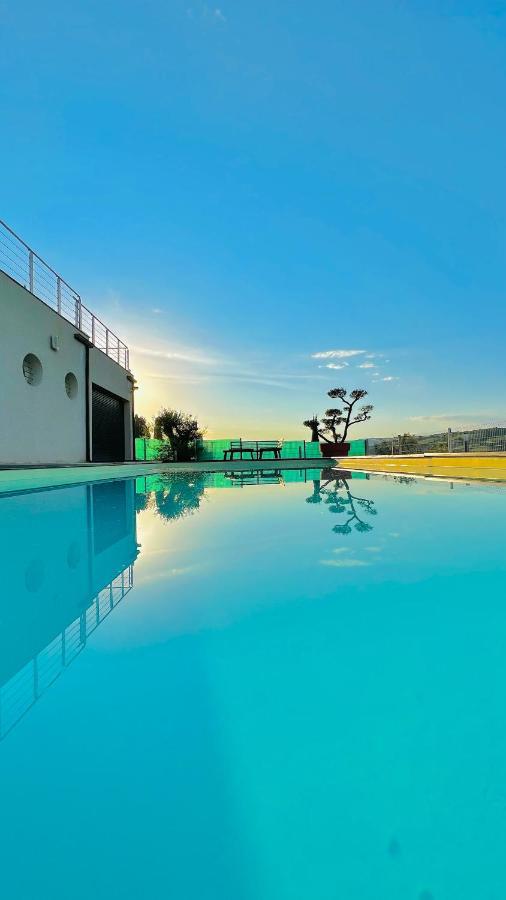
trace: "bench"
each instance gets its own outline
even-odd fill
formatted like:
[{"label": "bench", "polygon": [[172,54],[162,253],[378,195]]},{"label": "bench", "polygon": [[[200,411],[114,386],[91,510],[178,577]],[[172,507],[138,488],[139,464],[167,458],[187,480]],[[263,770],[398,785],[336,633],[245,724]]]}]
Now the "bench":
[{"label": "bench", "polygon": [[249,454],[251,459],[263,460],[264,454],[273,454],[275,459],[281,459],[281,452],[282,442],[277,440],[259,441],[245,441],[239,440],[230,442],[230,447],[223,451],[224,460],[230,459],[232,461],[237,454],[243,460],[243,454]]}]

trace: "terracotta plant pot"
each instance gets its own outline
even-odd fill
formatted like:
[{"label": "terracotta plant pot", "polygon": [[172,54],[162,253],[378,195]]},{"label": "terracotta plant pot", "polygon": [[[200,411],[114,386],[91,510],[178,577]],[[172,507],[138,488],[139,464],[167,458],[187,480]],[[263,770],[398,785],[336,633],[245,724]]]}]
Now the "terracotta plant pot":
[{"label": "terracotta plant pot", "polygon": [[324,458],[328,458],[343,457],[349,454],[350,447],[349,443],[322,442],[320,445],[321,453]]}]

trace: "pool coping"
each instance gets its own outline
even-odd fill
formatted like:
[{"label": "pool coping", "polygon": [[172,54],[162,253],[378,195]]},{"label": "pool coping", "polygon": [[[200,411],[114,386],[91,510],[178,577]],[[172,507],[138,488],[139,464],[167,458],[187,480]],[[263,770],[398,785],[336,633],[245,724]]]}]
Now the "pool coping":
[{"label": "pool coping", "polygon": [[502,484],[506,483],[506,453],[496,452],[482,452],[480,453],[457,453],[453,454],[435,453],[378,456],[372,457],[346,457],[337,460],[337,467],[345,468],[353,472],[358,471],[378,475],[407,476],[452,481]]},{"label": "pool coping", "polygon": [[182,463],[138,462],[94,464],[90,463],[71,466],[66,465],[6,467],[0,469],[0,495],[47,488],[62,487],[92,482],[139,477],[151,474],[178,472],[205,472],[256,471],[331,468],[335,465],[336,459],[317,458],[311,459],[290,459],[255,461],[246,460],[236,461],[232,464],[221,460]]}]

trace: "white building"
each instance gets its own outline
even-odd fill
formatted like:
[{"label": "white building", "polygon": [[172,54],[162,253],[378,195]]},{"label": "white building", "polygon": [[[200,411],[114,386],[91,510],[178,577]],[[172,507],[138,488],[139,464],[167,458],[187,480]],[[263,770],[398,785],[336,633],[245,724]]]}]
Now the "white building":
[{"label": "white building", "polygon": [[135,381],[129,369],[129,351],[119,338],[84,306],[79,295],[4,223],[0,221],[0,466],[126,461],[134,458],[133,425],[133,394]]}]

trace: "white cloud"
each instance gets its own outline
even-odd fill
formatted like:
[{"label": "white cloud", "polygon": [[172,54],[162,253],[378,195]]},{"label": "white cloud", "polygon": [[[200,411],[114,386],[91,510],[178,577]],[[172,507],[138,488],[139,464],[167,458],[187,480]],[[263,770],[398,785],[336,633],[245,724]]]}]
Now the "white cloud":
[{"label": "white cloud", "polygon": [[226,23],[227,19],[221,8],[215,7],[214,8],[204,4],[201,8],[196,10],[192,7],[188,7],[186,10],[186,15],[191,19],[196,20],[200,20],[204,22],[217,22]]},{"label": "white cloud", "polygon": [[153,348],[138,346],[130,346],[131,352],[144,356],[182,362],[203,365],[217,365],[223,361],[218,359],[202,355],[197,351],[166,351]]},{"label": "white cloud", "polygon": [[361,363],[358,367],[358,368],[365,369],[370,369],[375,367],[375,364],[371,362],[364,362],[366,363]]},{"label": "white cloud", "polygon": [[356,356],[362,354],[366,352],[365,350],[352,350],[343,349],[339,350],[334,350],[322,351],[312,354],[312,358],[319,359],[328,359],[333,358],[342,359]]},{"label": "white cloud", "polygon": [[328,363],[324,365],[321,365],[317,368],[325,368],[329,369],[338,370],[345,368],[349,364],[345,362],[340,364],[332,363]]},{"label": "white cloud", "polygon": [[371,565],[371,562],[363,560],[351,558],[352,559],[336,559],[320,560],[320,564],[329,567],[344,568],[367,567]]},{"label": "white cloud", "polygon": [[382,378],[382,381],[386,382],[390,382],[394,381],[399,380],[398,376],[386,376]]}]

